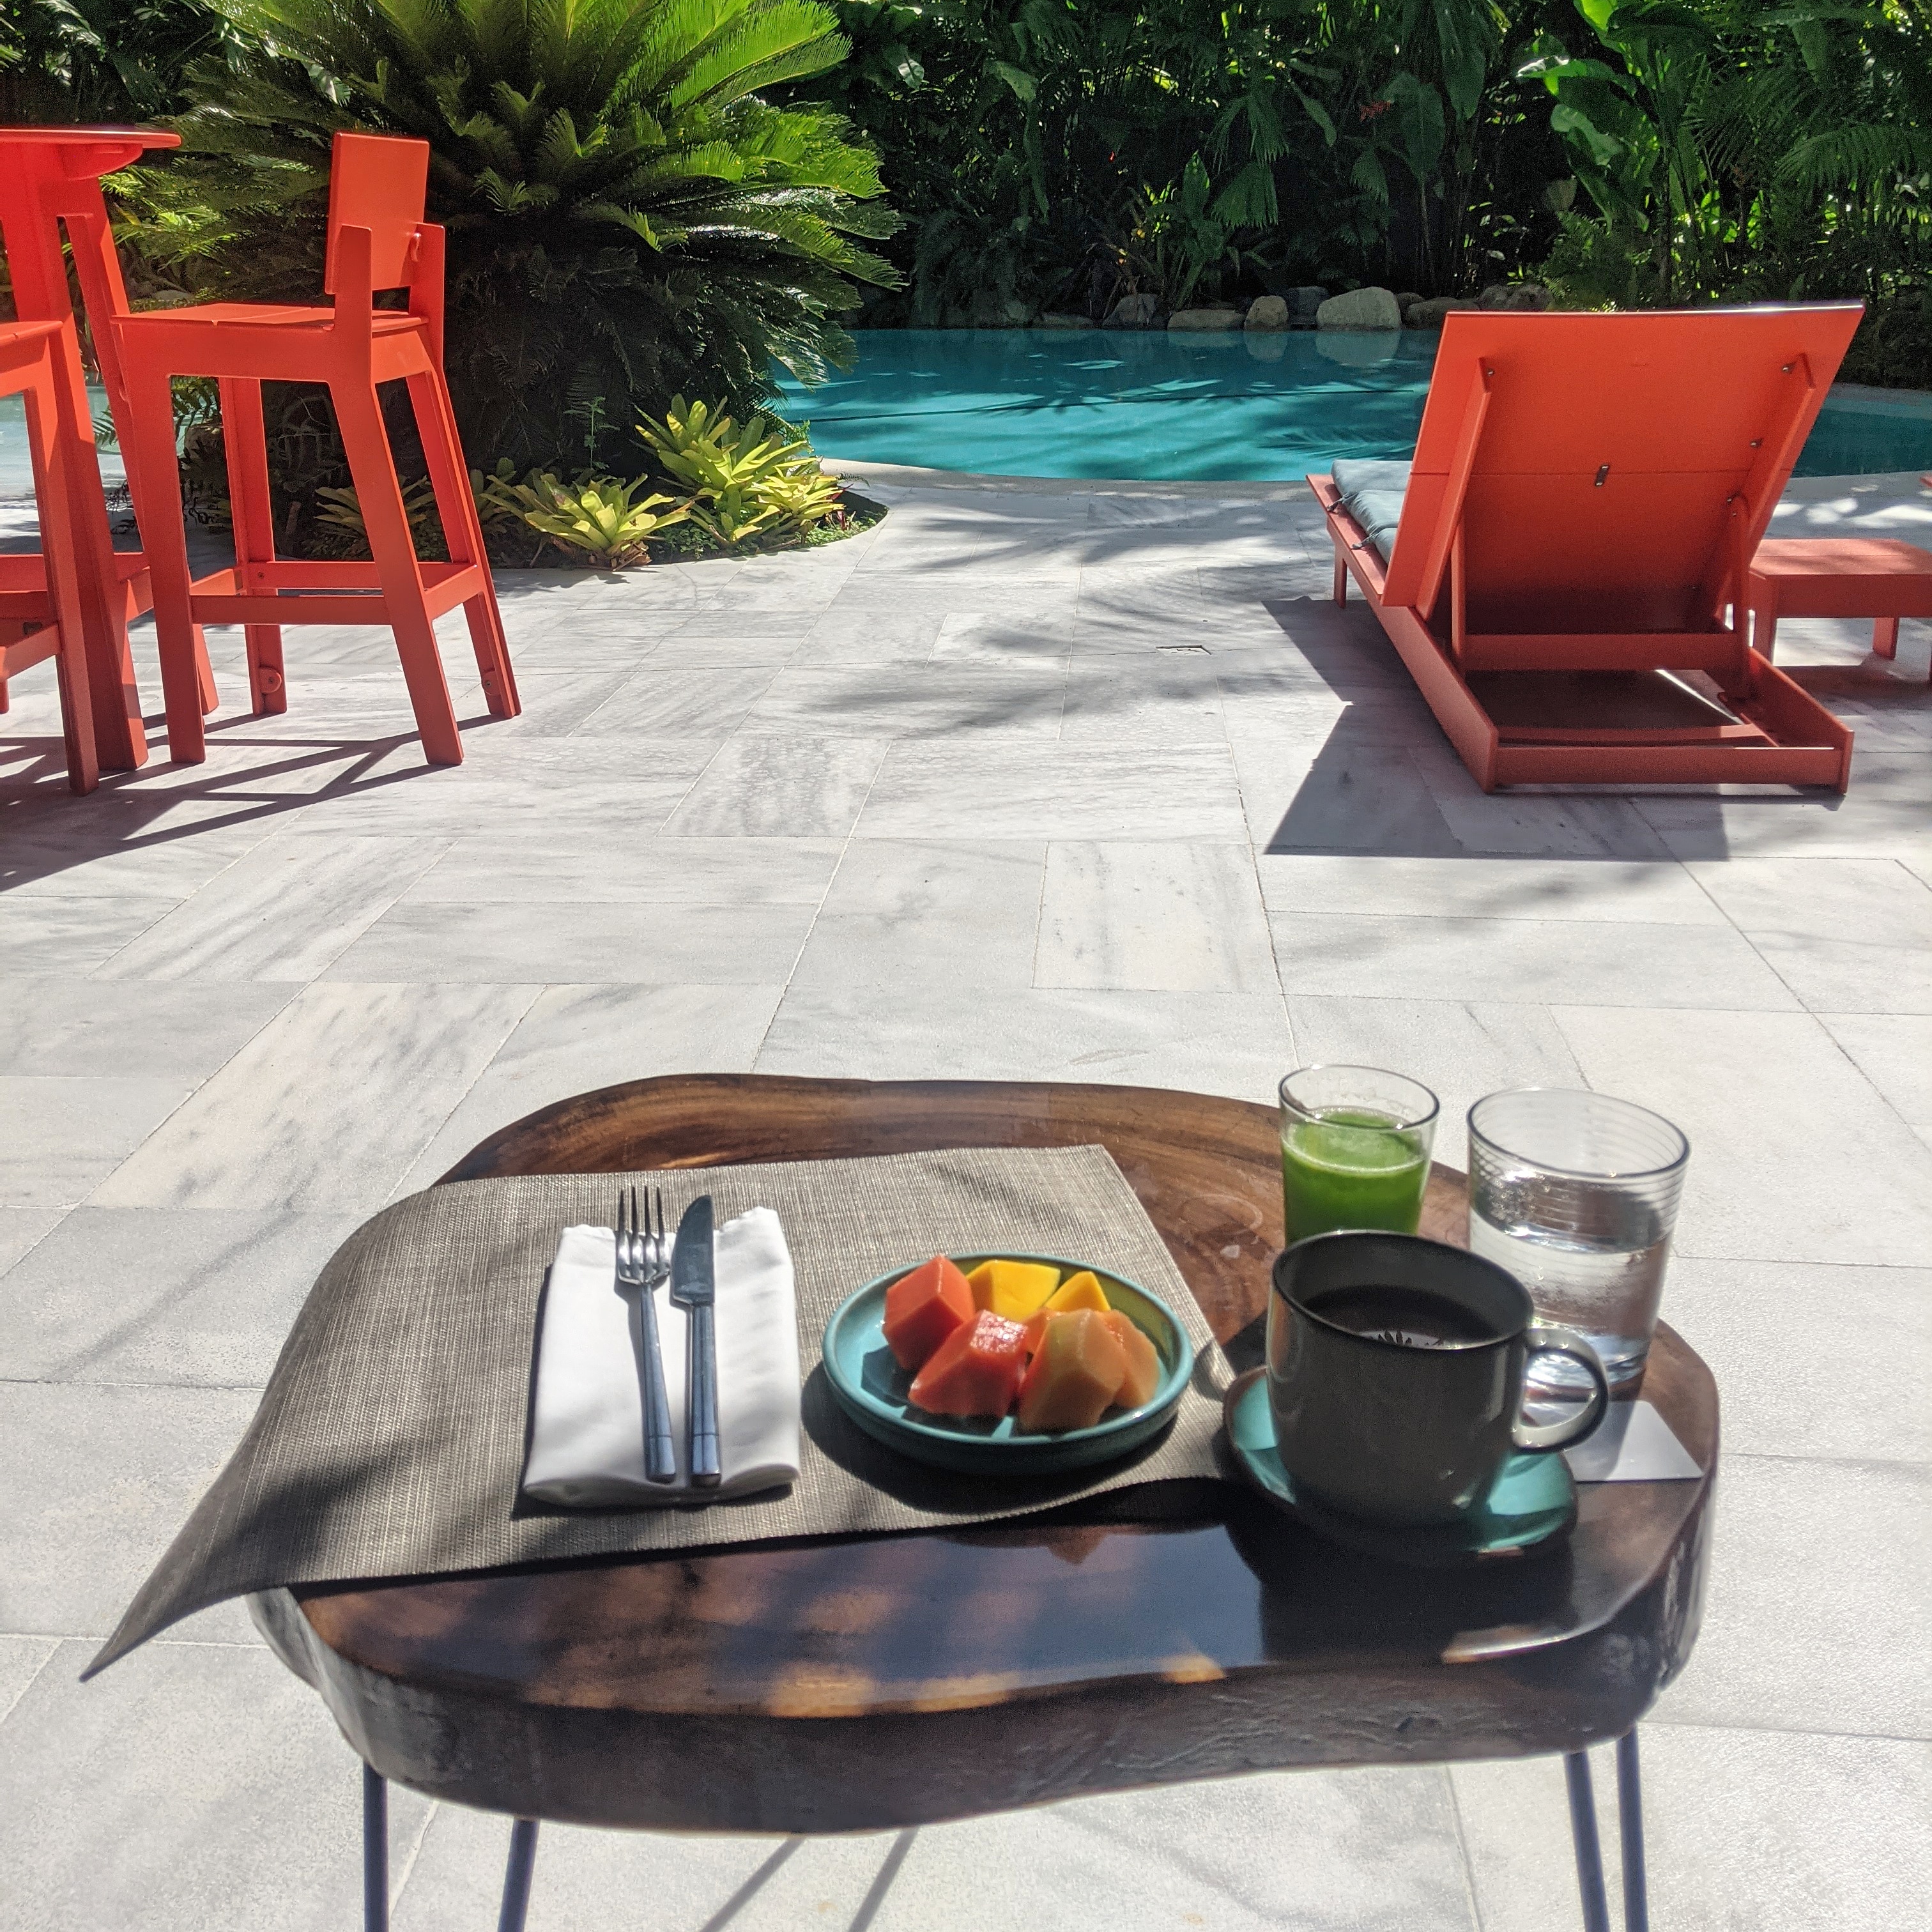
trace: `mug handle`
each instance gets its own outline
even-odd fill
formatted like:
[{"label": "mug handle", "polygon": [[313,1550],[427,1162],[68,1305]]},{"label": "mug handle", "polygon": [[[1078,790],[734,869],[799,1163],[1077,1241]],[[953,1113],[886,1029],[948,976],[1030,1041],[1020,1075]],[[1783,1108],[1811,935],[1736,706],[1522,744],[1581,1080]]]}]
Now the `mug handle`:
[{"label": "mug handle", "polygon": [[1576,1363],[1587,1372],[1593,1384],[1591,1397],[1579,1415],[1546,1425],[1528,1425],[1519,1417],[1512,1426],[1513,1440],[1519,1450],[1543,1453],[1559,1450],[1578,1442],[1593,1432],[1605,1417],[1610,1398],[1607,1382],[1598,1354],[1586,1340],[1570,1329],[1555,1324],[1533,1322],[1527,1331],[1526,1363],[1540,1354],[1559,1354]]}]

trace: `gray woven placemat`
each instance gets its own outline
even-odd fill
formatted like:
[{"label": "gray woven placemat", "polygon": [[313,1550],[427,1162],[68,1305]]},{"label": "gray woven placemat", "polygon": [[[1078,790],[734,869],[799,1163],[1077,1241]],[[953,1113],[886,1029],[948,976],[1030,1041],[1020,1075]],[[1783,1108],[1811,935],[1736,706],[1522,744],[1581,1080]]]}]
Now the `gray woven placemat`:
[{"label": "gray woven placemat", "polygon": [[[1112,1157],[1102,1148],[962,1150],[638,1174],[540,1176],[439,1186],[383,1210],[356,1232],[325,1268],[296,1322],[244,1438],[88,1668],[88,1676],[183,1616],[225,1598],[282,1586],[467,1571],[512,1564],[827,1534],[903,1531],[1014,1516],[1130,1486],[1218,1477],[1213,1447],[1229,1370],[1171,1256]],[[671,1218],[701,1192],[714,1195],[721,1219],[762,1203],[779,1213],[794,1257],[804,1388],[802,1474],[790,1490],[706,1507],[590,1513],[539,1510],[519,1500],[536,1314],[543,1275],[566,1225],[608,1222],[621,1178],[662,1186]],[[932,1254],[1005,1249],[1094,1261],[1150,1288],[1178,1311],[1200,1355],[1172,1429],[1125,1462],[1055,1479],[988,1479],[931,1471],[875,1443],[844,1420],[827,1389],[818,1345],[825,1322],[846,1294],[876,1275]]]}]

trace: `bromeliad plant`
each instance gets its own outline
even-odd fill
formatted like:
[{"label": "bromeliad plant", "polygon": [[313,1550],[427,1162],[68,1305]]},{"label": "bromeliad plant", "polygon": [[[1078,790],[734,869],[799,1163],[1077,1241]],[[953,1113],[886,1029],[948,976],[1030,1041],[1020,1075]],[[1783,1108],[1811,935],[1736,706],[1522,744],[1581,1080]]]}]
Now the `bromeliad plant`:
[{"label": "bromeliad plant", "polygon": [[494,478],[479,494],[520,517],[521,520],[561,549],[600,568],[621,569],[648,562],[648,540],[692,515],[692,505],[658,492],[639,497],[643,484],[584,477],[566,483],[548,472],[537,472],[522,484]]}]

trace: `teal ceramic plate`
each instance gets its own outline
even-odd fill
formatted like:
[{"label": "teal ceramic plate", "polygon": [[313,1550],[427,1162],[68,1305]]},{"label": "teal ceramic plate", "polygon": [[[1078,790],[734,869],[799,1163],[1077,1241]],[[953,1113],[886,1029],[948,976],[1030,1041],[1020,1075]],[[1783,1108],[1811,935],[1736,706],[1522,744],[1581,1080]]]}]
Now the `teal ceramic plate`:
[{"label": "teal ceramic plate", "polygon": [[1388,1528],[1346,1516],[1299,1495],[1278,1456],[1264,1371],[1257,1370],[1242,1376],[1229,1390],[1223,1405],[1227,1434],[1234,1458],[1250,1480],[1274,1503],[1328,1539],[1368,1554],[1413,1565],[1445,1568],[1524,1555],[1568,1532],[1576,1520],[1576,1490],[1562,1453],[1518,1454],[1506,1462],[1483,1503],[1456,1525]]},{"label": "teal ceramic plate", "polygon": [[[837,1402],[859,1428],[909,1456],[941,1468],[976,1474],[1047,1474],[1110,1460],[1143,1443],[1165,1426],[1192,1372],[1194,1354],[1186,1334],[1168,1304],[1132,1281],[1084,1261],[1009,1252],[996,1258],[1048,1262],[1069,1274],[1092,1268],[1112,1306],[1126,1313],[1154,1342],[1165,1371],[1151,1401],[1133,1410],[1113,1412],[1090,1428],[1046,1434],[1019,1433],[1011,1416],[997,1420],[932,1416],[907,1400],[913,1375],[900,1366],[883,1338],[883,1321],[886,1288],[929,1257],[920,1257],[865,1285],[842,1304],[826,1325],[823,1341],[824,1366]],[[992,1255],[952,1256],[968,1272]]]}]

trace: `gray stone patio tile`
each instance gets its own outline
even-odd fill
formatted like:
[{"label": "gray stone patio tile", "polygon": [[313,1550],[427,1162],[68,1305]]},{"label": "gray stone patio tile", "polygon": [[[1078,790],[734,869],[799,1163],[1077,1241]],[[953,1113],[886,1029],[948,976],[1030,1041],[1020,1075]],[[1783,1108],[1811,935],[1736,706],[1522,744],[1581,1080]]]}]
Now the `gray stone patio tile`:
[{"label": "gray stone patio tile", "polygon": [[1703,888],[1808,1006],[1814,1010],[1932,1014],[1932,886],[1892,860],[1784,858],[1694,863],[1690,868]]},{"label": "gray stone patio tile", "polygon": [[1046,849],[1040,842],[1014,841],[985,844],[940,841],[860,840],[848,848],[790,982],[794,987],[828,989],[908,986],[980,988],[983,994],[1031,986]]},{"label": "gray stone patio tile", "polygon": [[1058,728],[1065,684],[1064,672],[1058,662],[1016,662],[1010,664],[880,664],[861,668],[798,664],[780,670],[743,720],[745,733],[801,736],[843,731],[871,736],[954,738],[961,735],[1052,739]]},{"label": "gray stone patio tile", "polygon": [[635,837],[615,848],[587,848],[573,841],[546,839],[534,834],[503,839],[460,839],[411,886],[405,898],[411,905],[446,900],[478,903],[501,902],[714,905],[817,904],[823,897],[844,847],[839,839]]},{"label": "gray stone patio tile", "polygon": [[1322,739],[1271,742],[1240,737],[1231,741],[1250,838],[1264,852],[1371,853],[1414,857],[1460,857],[1464,852],[1406,750],[1393,751],[1346,715]]},{"label": "gray stone patio tile", "polygon": [[577,736],[652,738],[686,734],[712,740],[727,736],[738,726],[772,678],[771,671],[763,668],[680,668],[661,657],[632,677],[578,728]]},{"label": "gray stone patio tile", "polygon": [[[634,741],[574,737],[502,741],[487,767],[476,760],[459,770],[424,769],[370,776],[307,806],[301,830],[334,836],[518,836],[540,827],[544,836],[583,841],[630,838],[656,830],[681,801],[717,748],[716,742],[675,740]],[[554,748],[564,753],[564,763],[542,766],[508,763],[512,753]]]},{"label": "gray stone patio tile", "polygon": [[1294,1064],[1286,1017],[1279,998],[1264,995],[1038,989],[1004,992],[993,1003],[979,989],[899,986],[896,988],[788,989],[756,1063],[760,1072],[892,1079],[944,1078],[1049,1080],[1174,1087],[1267,1102],[1283,1072]]},{"label": "gray stone patio tile", "polygon": [[921,662],[929,657],[949,612],[944,604],[922,598],[909,608],[870,604],[859,604],[842,598],[814,622],[798,655],[798,662],[872,662],[908,659]]},{"label": "gray stone patio tile", "polygon": [[13,1266],[57,1227],[69,1210],[57,1208],[42,1209],[6,1207],[0,1208],[0,1275]]},{"label": "gray stone patio tile", "polygon": [[506,1038],[536,996],[531,986],[316,984],[307,988],[115,1173],[94,1196],[94,1205],[240,1210],[367,1211],[380,1204]]},{"label": "gray stone patio tile", "polygon": [[0,980],[0,1072],[94,1077],[180,1077],[196,1082],[212,1073],[292,996],[288,986],[213,984],[199,981],[163,985],[61,976]]},{"label": "gray stone patio tile", "polygon": [[1076,659],[1070,672],[1060,732],[1063,743],[1102,748],[1116,743],[1146,743],[1157,747],[1198,744],[1220,746],[1225,740],[1220,695],[1208,656],[1190,653],[1158,653],[1150,661],[1128,668],[1118,660]]},{"label": "gray stone patio tile", "polygon": [[1670,1264],[1661,1312],[1708,1362],[1720,1388],[1724,1445],[1738,1454],[1932,1463],[1932,1404],[1912,1400],[1905,1391],[1932,1386],[1932,1268],[1876,1268],[1710,1260],[1679,1255]]},{"label": "gray stone patio tile", "polygon": [[[791,1840],[598,1832],[546,1826],[539,1844],[530,1915],[532,1931],[599,1932],[636,1924],[637,1900],[649,1896],[667,1926],[776,1932],[817,1922],[872,1932],[991,1932],[1027,1921],[1080,1927],[1104,1897],[1124,1924],[1350,1932],[1474,1932],[1444,1774],[1432,1772],[1360,1771],[1226,1780],[1107,1797],[906,1832]],[[397,1932],[441,1932],[488,1921],[505,1834],[502,1821],[446,1805],[438,1808],[395,1918]]]},{"label": "gray stone patio tile", "polygon": [[170,911],[178,902],[171,897],[13,896],[0,898],[0,958],[11,976],[56,975],[78,976],[91,972]]},{"label": "gray stone patio tile", "polygon": [[747,736],[724,745],[662,829],[670,836],[704,838],[844,838],[850,833],[887,752],[887,741],[880,738]]},{"label": "gray stone patio tile", "polygon": [[1306,689],[1244,693],[1224,676],[1222,715],[1225,731],[1231,740],[1254,740],[1264,753],[1268,747],[1310,740],[1318,742],[1340,728],[1354,746],[1409,748],[1436,741],[1440,730],[1426,710],[1398,691],[1360,688],[1346,697],[1312,676]]},{"label": "gray stone patio tile", "polygon": [[398,1195],[430,1185],[488,1136],[542,1108],[578,1094],[624,1082],[674,1073],[748,1071],[771,1022],[782,988],[772,986],[554,986],[542,994],[399,1184]]},{"label": "gray stone patio tile", "polygon": [[1790,856],[1894,857],[1922,863],[1932,856],[1932,770],[1922,754],[1873,754],[1856,752],[1850,790],[1843,796],[1813,790],[1778,794],[1735,789],[1720,794],[1646,796],[1636,806],[1678,858],[1688,860]]},{"label": "gray stone patio tile", "polygon": [[1796,1008],[1794,997],[1738,934],[1717,926],[1510,919],[1276,913],[1270,916],[1283,985],[1290,993],[1545,1004],[1560,1000],[1582,1004],[1648,1008],[1705,1006],[1775,1011]]},{"label": "gray stone patio tile", "polygon": [[[1932,1802],[1932,1747],[1915,1742],[1648,1724],[1640,1732],[1651,1924],[1688,1932],[1899,1932],[1922,1912],[1927,1881],[1924,1819]],[[1456,1766],[1451,1772],[1484,1932],[1581,1932],[1562,1760],[1549,1758]],[[1614,1813],[1614,1756],[1606,1748],[1592,1754],[1613,1923],[1623,1924]]]},{"label": "gray stone patio tile", "polygon": [[1293,995],[1288,1004],[1298,1057],[1303,1064],[1340,1064],[1391,1069],[1421,1082],[1437,1094],[1441,1107],[1434,1151],[1436,1160],[1466,1169],[1466,1117],[1468,1107],[1484,1095],[1509,1088],[1532,1086],[1576,1088],[1586,1084],[1562,1034],[1547,1009],[1533,1005],[1384,998]]},{"label": "gray stone patio tile", "polygon": [[1372,914],[1718,926],[1726,924],[1724,916],[1686,870],[1672,861],[1657,864],[1471,856],[1451,861],[1380,856],[1263,854],[1257,860],[1262,895],[1270,910],[1284,913]]},{"label": "gray stone patio tile", "polygon": [[13,1709],[58,1647],[58,1640],[19,1636],[0,1636],[0,1724]]},{"label": "gray stone patio tile", "polygon": [[1244,835],[1233,766],[1225,749],[1193,747],[1090,749],[1083,746],[1043,754],[1034,748],[1004,744],[941,744],[895,746],[887,757],[859,824],[859,836],[868,838],[1156,839],[1167,838],[1231,840]]},{"label": "gray stone patio tile", "polygon": [[304,1295],[324,1262],[357,1224],[356,1216],[190,1213],[82,1207],[0,1279],[0,1375],[42,1381],[248,1386],[265,1384]]},{"label": "gray stone patio tile", "polygon": [[1932,1018],[1918,1015],[1827,1014],[1819,1016],[1822,1024],[1883,1097],[1906,1120],[1917,1125],[1932,1125]]},{"label": "gray stone patio tile", "polygon": [[804,628],[767,634],[754,632],[751,618],[741,617],[735,632],[693,634],[681,629],[666,639],[653,656],[656,662],[682,669],[712,667],[731,668],[783,665],[800,656],[806,650],[808,633]]},{"label": "gray stone patio tile", "polygon": [[310,838],[296,833],[266,839],[103,964],[99,974],[107,980],[307,982],[320,974],[446,849],[444,841],[430,838],[360,838],[336,833]]},{"label": "gray stone patio tile", "polygon": [[0,1206],[57,1210],[75,1204],[116,1169],[188,1096],[191,1083],[182,1077],[142,1078],[0,1076],[0,1118],[9,1124],[0,1137]]},{"label": "gray stone patio tile", "polygon": [[1670,1722],[1932,1738],[1932,1551],[1924,1532],[1932,1501],[1932,1471],[1924,1466],[1726,1454],[1722,1461],[1708,1590],[1699,1644],[1682,1676],[1663,1694],[1657,1714]]},{"label": "gray stone patio tile", "polygon": [[1169,842],[1149,843],[1055,842],[1048,847],[1035,983],[1040,986],[1275,994],[1279,990],[1271,942],[1247,844]]},{"label": "gray stone patio tile", "polygon": [[[626,682],[627,672],[622,668],[609,667],[594,670],[518,669],[518,682],[522,711],[516,719],[494,722],[489,730],[492,740],[504,736],[566,736],[571,734]],[[657,661],[660,646],[655,648],[646,664]]]},{"label": "gray stone patio tile", "polygon": [[1471,852],[1569,859],[1668,861],[1671,850],[1629,799],[1594,795],[1550,796],[1514,792],[1484,794],[1455,752],[1438,734],[1412,752],[1454,836]]},{"label": "gray stone patio tile", "polygon": [[1063,661],[1072,650],[1072,626],[1066,622],[1035,622],[1016,614],[991,614],[959,610],[946,614],[931,656],[932,662],[998,665],[1011,663],[1032,664]]},{"label": "gray stone patio tile", "polygon": [[1652,1107],[1680,1125],[1693,1148],[1675,1247],[1678,1253],[1730,1258],[1918,1266],[1932,1252],[1932,1151],[1914,1138],[1809,1016],[1732,1012],[1652,1012],[1558,1006],[1554,1014],[1590,1085]]},{"label": "gray stone patio tile", "polygon": [[809,904],[679,905],[674,917],[656,904],[634,902],[542,904],[434,901],[394,906],[334,964],[332,977],[350,982],[398,982],[422,976],[440,982],[782,984],[789,975],[814,916]]},{"label": "gray stone patio tile", "polygon": [[[360,1778],[356,1762],[315,1694],[263,1648],[159,1643],[137,1653],[86,1686],[73,1682],[88,1654],[86,1646],[64,1645],[0,1730],[0,1795],[17,1844],[32,1843],[34,1856],[10,1862],[8,1917],[19,1932],[112,1927],[118,1932],[332,1932],[360,1921]],[[428,1802],[398,1786],[390,1794],[392,1838],[399,1872],[429,1810]]]},{"label": "gray stone patio tile", "polygon": [[[232,1450],[257,1405],[259,1390],[0,1382],[0,1454],[10,1474],[10,1506],[0,1516],[0,1631],[104,1640]],[[252,1645],[252,1628],[238,1604],[221,1606],[196,1620],[201,1637]]]},{"label": "gray stone patio tile", "polygon": [[0,886],[11,900],[56,897],[104,902],[139,898],[155,901],[154,916],[207,882],[274,828],[264,818],[226,826],[164,830],[152,826],[152,814],[143,803],[104,796],[98,791],[83,800],[64,796],[72,813],[58,806],[0,814]]}]

